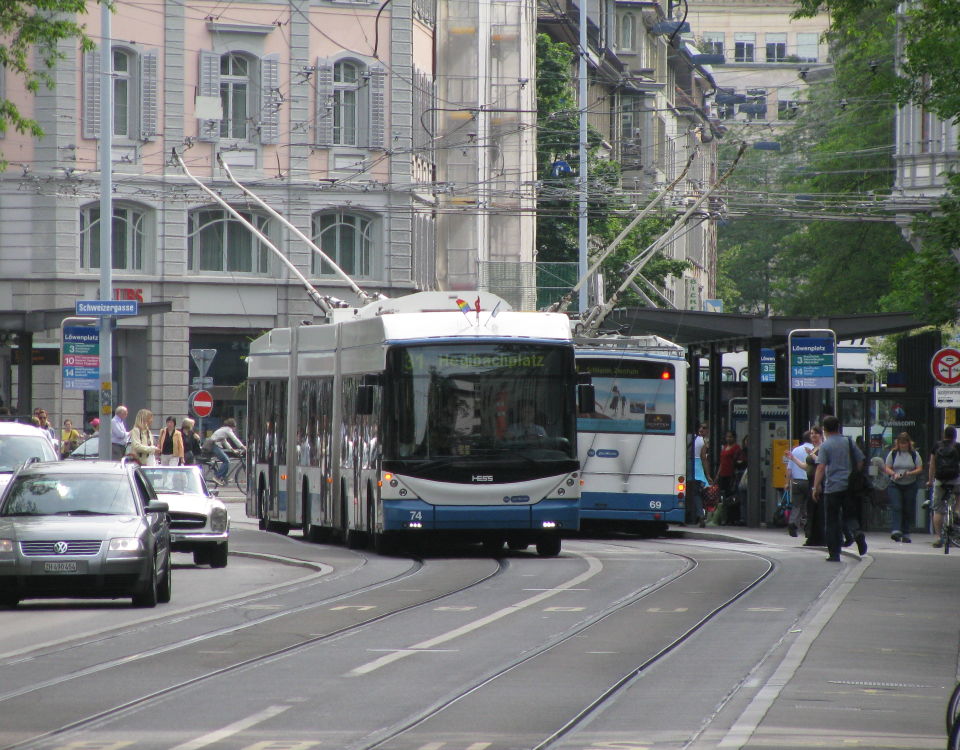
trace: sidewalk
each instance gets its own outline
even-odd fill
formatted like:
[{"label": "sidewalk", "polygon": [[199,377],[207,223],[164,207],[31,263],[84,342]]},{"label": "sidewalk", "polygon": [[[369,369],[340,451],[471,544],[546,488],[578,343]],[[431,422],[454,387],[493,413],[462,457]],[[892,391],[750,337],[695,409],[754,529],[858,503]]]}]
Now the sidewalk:
[{"label": "sidewalk", "polygon": [[[808,621],[801,622],[783,642],[788,651],[784,664],[791,665],[784,675],[775,675],[744,710],[726,736],[710,747],[757,748],[895,748],[905,750],[938,750],[946,746],[945,709],[960,672],[958,661],[960,645],[960,548],[945,556],[942,548],[932,548],[933,535],[914,532],[912,544],[895,543],[886,532],[867,532],[868,551],[861,559],[854,546],[841,550],[841,565],[832,564],[834,579]],[[680,531],[685,538],[743,542],[803,549],[816,559],[825,560],[825,547],[802,548],[803,538],[791,538],[784,529],[730,527],[684,528]]]}]

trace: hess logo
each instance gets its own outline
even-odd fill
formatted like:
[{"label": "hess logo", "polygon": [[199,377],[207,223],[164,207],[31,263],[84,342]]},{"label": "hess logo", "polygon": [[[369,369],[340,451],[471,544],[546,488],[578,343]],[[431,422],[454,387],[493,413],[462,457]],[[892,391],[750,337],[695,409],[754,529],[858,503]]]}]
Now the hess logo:
[{"label": "hess logo", "polygon": [[471,475],[471,482],[482,482],[486,483],[493,482],[493,475]]}]

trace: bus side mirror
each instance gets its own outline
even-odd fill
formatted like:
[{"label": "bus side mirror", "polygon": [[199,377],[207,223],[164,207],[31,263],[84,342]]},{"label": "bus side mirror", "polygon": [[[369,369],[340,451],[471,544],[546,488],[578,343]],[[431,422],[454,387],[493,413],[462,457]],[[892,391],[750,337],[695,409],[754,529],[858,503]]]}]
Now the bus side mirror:
[{"label": "bus side mirror", "polygon": [[371,385],[359,385],[356,396],[356,415],[367,416],[373,414],[374,400],[374,387]]},{"label": "bus side mirror", "polygon": [[595,410],[595,389],[592,383],[580,384],[577,387],[578,409],[579,413],[593,413]]}]

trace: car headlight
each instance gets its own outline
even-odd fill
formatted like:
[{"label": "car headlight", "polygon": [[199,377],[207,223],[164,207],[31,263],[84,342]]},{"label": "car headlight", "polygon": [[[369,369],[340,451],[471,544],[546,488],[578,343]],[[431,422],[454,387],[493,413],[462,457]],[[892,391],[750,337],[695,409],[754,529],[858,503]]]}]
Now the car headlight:
[{"label": "car headlight", "polygon": [[5,556],[12,555],[15,550],[15,541],[11,539],[0,539],[0,556]]},{"label": "car headlight", "polygon": [[210,514],[210,523],[211,531],[215,533],[222,533],[226,528],[228,515],[226,509],[221,507],[215,507]]},{"label": "car headlight", "polygon": [[141,557],[144,550],[142,542],[139,538],[114,538],[110,540],[108,552],[108,557]]}]

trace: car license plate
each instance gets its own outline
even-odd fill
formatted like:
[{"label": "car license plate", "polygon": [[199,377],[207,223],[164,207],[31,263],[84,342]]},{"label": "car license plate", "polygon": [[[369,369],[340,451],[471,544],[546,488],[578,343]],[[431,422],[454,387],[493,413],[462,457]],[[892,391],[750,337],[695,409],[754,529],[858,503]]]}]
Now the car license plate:
[{"label": "car license plate", "polygon": [[78,571],[77,562],[73,561],[67,562],[48,562],[44,563],[44,571],[51,573],[74,573]]}]

